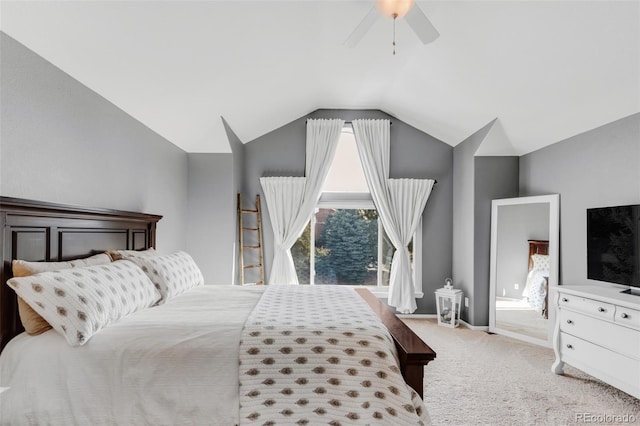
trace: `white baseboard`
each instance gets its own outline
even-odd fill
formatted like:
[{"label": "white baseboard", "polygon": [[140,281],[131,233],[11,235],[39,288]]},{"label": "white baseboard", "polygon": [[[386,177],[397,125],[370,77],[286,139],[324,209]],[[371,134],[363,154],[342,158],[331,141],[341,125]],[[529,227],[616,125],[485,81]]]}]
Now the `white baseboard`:
[{"label": "white baseboard", "polygon": [[474,331],[489,331],[489,327],[487,326],[474,326],[470,324],[469,324],[463,320],[460,320],[460,323],[465,326],[465,327]]},{"label": "white baseboard", "polygon": [[437,318],[437,314],[396,314],[396,316],[400,318],[417,319],[428,319]]}]

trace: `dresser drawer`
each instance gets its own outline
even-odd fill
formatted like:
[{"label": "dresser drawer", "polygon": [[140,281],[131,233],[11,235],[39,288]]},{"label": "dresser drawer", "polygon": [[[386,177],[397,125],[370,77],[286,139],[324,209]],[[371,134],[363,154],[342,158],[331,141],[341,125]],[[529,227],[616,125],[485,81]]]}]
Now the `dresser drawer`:
[{"label": "dresser drawer", "polygon": [[633,395],[638,395],[640,391],[640,361],[632,359],[565,333],[560,333],[560,349],[561,357],[563,361],[615,386]]},{"label": "dresser drawer", "polygon": [[561,308],[565,308],[596,317],[613,321],[615,312],[615,305],[595,300],[567,294],[560,294],[559,304]]},{"label": "dresser drawer", "polygon": [[560,331],[590,341],[594,341],[594,336],[597,336],[596,344],[640,361],[640,331],[620,326],[612,322],[603,321],[603,320],[565,309],[559,310]]},{"label": "dresser drawer", "polygon": [[624,325],[629,327],[633,327],[640,330],[640,311],[633,309],[624,307],[616,306],[615,318],[615,322],[621,325]]}]

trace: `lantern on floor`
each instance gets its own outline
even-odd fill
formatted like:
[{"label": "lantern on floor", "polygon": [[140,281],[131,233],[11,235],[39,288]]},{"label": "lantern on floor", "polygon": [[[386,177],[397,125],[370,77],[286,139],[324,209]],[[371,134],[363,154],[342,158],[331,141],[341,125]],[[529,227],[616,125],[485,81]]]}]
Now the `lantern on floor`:
[{"label": "lantern on floor", "polygon": [[437,310],[438,325],[454,328],[459,326],[460,319],[461,303],[463,294],[462,290],[452,288],[450,279],[447,279],[447,284],[446,286],[435,291]]}]

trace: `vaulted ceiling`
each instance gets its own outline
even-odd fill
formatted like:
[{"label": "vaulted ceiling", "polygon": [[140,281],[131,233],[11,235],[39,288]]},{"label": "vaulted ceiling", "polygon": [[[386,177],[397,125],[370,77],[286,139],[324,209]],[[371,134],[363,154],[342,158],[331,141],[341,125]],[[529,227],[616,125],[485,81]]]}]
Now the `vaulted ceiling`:
[{"label": "vaulted ceiling", "polygon": [[0,29],[5,32],[176,145],[188,152],[230,152],[221,116],[245,143],[319,108],[380,109],[453,146],[497,118],[487,144],[496,146],[494,154],[523,154],[640,111],[640,1],[417,1],[441,35],[432,44],[422,45],[405,21],[397,22],[397,55],[392,55],[392,21],[380,18],[356,48],[346,48],[342,43],[371,8],[375,1],[139,1],[67,1],[21,2],[3,1],[0,5]]}]

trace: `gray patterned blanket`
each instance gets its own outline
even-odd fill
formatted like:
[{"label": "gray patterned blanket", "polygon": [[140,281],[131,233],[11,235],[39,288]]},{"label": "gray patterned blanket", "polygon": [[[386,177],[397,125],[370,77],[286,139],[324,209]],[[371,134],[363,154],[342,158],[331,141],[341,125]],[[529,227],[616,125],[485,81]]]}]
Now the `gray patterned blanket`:
[{"label": "gray patterned blanket", "polygon": [[422,425],[429,421],[422,399],[404,382],[399,369],[394,343],[386,328],[356,292],[351,288],[336,286],[268,286],[245,324],[240,344],[240,424],[284,425],[350,425],[371,424]]}]

